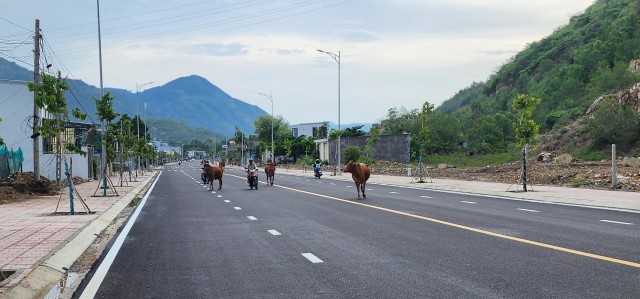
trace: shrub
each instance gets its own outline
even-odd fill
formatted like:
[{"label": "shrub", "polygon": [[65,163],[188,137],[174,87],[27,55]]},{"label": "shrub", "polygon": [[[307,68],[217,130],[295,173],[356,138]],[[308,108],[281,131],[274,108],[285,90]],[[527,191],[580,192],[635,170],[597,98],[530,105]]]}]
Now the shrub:
[{"label": "shrub", "polygon": [[362,152],[360,148],[355,146],[349,146],[344,149],[343,153],[344,159],[345,157],[345,162],[348,162],[350,160],[354,161],[358,161],[362,155]]}]

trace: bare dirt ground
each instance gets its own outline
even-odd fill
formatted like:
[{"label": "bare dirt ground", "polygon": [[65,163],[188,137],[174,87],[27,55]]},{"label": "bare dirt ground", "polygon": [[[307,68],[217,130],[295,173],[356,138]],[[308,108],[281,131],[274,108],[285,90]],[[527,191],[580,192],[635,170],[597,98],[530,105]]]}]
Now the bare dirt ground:
[{"label": "bare dirt ground", "polygon": [[[568,186],[573,187],[601,189],[610,189],[612,173],[610,161],[597,162],[575,161],[568,164],[546,163],[531,159],[528,163],[528,183],[535,185]],[[433,178],[443,178],[465,180],[472,180],[512,184],[518,182],[522,171],[522,162],[518,163],[509,163],[493,166],[466,168],[456,168],[452,167],[444,169],[432,168],[427,169],[429,176]],[[630,191],[640,191],[640,168],[626,167],[620,161],[617,165],[618,183],[615,189]],[[401,175],[407,175],[407,169],[408,165],[404,164],[383,161],[371,166],[372,174]],[[413,170],[415,175],[415,167]]]},{"label": "bare dirt ground", "polygon": [[[528,163],[528,184],[599,189],[611,189],[611,161],[594,162],[580,161],[574,161],[568,164],[546,163],[531,159]],[[432,178],[441,178],[463,180],[469,180],[504,183],[508,184],[517,183],[521,176],[522,168],[522,162],[516,162],[493,166],[464,168],[457,168],[451,165],[447,168],[442,169],[427,167],[426,173]],[[619,179],[615,189],[629,191],[640,191],[640,168],[626,167],[620,161],[617,165],[617,172]],[[417,170],[415,165],[384,161],[377,161],[369,165],[373,175],[384,175],[407,176],[407,168],[412,167],[412,174],[415,175]],[[334,169],[330,166],[325,166],[325,172],[329,172]],[[296,168],[291,165],[287,167]]]}]

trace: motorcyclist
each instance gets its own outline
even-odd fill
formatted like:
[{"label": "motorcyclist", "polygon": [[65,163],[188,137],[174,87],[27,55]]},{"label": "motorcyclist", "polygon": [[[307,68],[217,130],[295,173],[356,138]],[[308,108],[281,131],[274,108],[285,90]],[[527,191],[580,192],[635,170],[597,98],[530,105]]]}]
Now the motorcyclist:
[{"label": "motorcyclist", "polygon": [[254,163],[252,159],[251,158],[245,167],[245,168],[247,171],[247,182],[249,185],[250,174],[251,172],[256,171],[257,167],[255,163]]},{"label": "motorcyclist", "polygon": [[313,163],[314,174],[317,174],[320,170],[321,172],[321,165],[322,165],[320,160],[318,159],[316,159],[314,165]]},{"label": "motorcyclist", "polygon": [[206,183],[208,182],[208,178],[205,172],[206,167],[207,168],[210,168],[211,166],[208,160],[202,160],[201,163],[204,166],[200,169],[202,169],[201,178],[205,184]]}]

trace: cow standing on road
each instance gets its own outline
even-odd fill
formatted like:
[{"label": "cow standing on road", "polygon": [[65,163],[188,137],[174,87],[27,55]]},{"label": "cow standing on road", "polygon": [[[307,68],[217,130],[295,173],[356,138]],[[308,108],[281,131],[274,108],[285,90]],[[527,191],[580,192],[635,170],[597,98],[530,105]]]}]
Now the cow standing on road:
[{"label": "cow standing on road", "polygon": [[264,170],[266,175],[267,181],[267,185],[271,185],[272,186],[274,182],[275,168],[276,170],[275,164],[269,162],[265,164]]},{"label": "cow standing on road", "polygon": [[344,171],[352,174],[352,179],[354,180],[358,194],[358,199],[360,199],[360,192],[362,192],[362,197],[366,200],[365,190],[366,182],[370,176],[370,171],[367,164],[361,163],[355,163],[351,160],[345,165]]}]

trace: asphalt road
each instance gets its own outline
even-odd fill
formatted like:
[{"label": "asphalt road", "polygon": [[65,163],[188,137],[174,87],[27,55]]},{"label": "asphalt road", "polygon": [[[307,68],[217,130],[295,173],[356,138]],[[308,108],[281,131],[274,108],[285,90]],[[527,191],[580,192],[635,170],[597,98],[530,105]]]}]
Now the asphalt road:
[{"label": "asphalt road", "polygon": [[222,191],[209,192],[199,180],[200,170],[198,164],[186,163],[180,166],[170,166],[163,170],[148,196],[121,235],[101,264],[84,292],[88,295],[97,290],[95,298],[449,298],[637,298],[640,291],[640,214],[457,194],[371,184],[367,185],[367,199],[358,201],[354,184],[350,182],[313,178],[312,174],[297,176],[276,172],[275,186],[267,186],[262,172],[260,190],[249,190],[243,171],[229,168],[225,170]]}]

